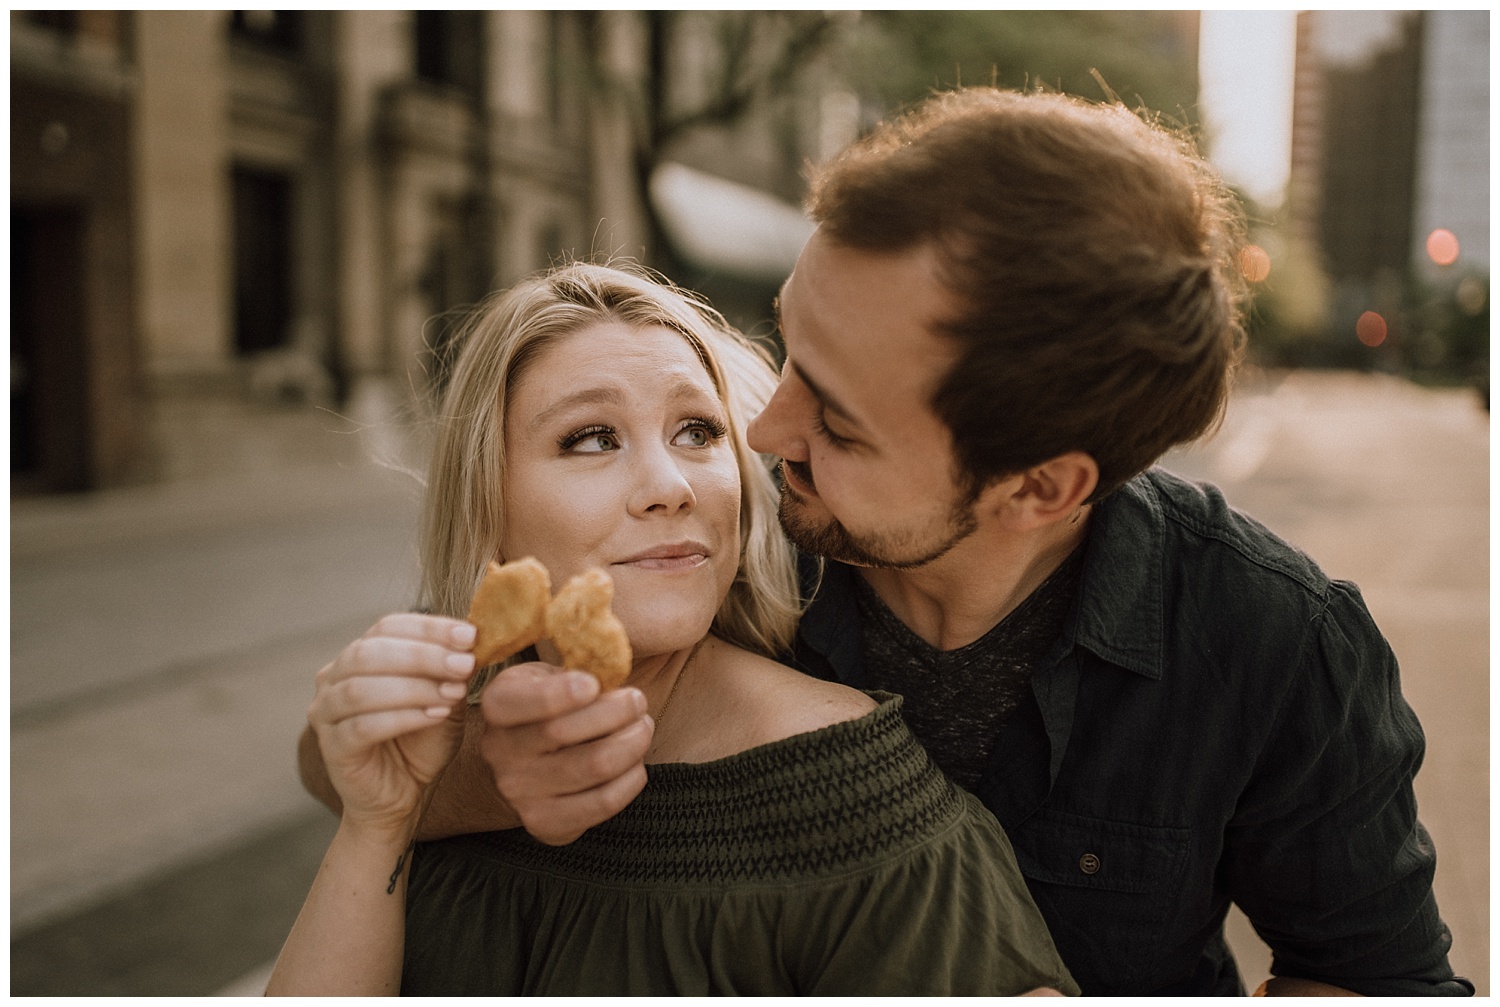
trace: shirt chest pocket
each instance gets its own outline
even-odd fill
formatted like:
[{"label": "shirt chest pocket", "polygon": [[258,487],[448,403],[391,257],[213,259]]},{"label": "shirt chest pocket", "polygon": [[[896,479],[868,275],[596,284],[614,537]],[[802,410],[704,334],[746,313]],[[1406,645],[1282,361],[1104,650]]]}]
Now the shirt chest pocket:
[{"label": "shirt chest pocket", "polygon": [[1128,985],[1148,962],[1160,956],[1164,942],[1170,942],[1171,918],[1180,905],[1191,848],[1191,830],[1136,825],[1040,809],[1009,833],[1020,867],[1066,961],[1086,992],[1116,990]]}]

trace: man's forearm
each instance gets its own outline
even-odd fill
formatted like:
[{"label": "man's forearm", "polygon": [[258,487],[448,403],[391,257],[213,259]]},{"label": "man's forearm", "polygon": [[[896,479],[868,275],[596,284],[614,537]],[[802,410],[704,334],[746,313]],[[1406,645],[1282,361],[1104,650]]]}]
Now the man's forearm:
[{"label": "man's forearm", "polygon": [[431,799],[419,825],[417,839],[425,841],[478,832],[504,830],[521,826],[521,819],[505,801],[497,790],[489,768],[480,755],[478,742],[485,725],[478,706],[469,708],[466,719],[464,737],[457,754],[435,783]]},{"label": "man's forearm", "polygon": [[[488,767],[479,755],[478,739],[484,725],[477,707],[468,711],[463,742],[454,759],[433,786],[433,792],[418,829],[417,839],[424,841],[477,832],[502,830],[521,826],[521,820],[496,790]],[[304,788],[337,815],[342,813],[342,800],[329,779],[315,734],[309,726],[298,740],[298,769]]]},{"label": "man's forearm", "polygon": [[325,805],[336,815],[341,815],[343,809],[342,800],[329,779],[315,733],[309,725],[304,730],[299,739],[297,752],[299,776],[304,787],[311,795]]},{"label": "man's forearm", "polygon": [[1313,980],[1284,977],[1273,977],[1260,985],[1253,995],[1258,996],[1361,996],[1359,994],[1343,988]]}]

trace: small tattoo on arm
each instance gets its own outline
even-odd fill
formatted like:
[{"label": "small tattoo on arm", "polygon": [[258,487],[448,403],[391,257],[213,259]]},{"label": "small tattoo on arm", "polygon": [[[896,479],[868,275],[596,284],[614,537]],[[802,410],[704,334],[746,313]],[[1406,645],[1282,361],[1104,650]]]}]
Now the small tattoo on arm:
[{"label": "small tattoo on arm", "polygon": [[389,880],[389,885],[385,892],[388,894],[393,894],[408,857],[415,847],[416,841],[414,838],[408,846],[398,858]]}]

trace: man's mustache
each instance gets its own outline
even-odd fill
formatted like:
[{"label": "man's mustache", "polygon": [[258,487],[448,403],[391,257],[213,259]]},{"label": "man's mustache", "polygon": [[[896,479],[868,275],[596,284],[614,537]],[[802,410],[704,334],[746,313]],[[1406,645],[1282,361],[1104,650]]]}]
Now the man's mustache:
[{"label": "man's mustache", "polygon": [[783,459],[781,464],[786,469],[790,470],[799,481],[815,490],[816,484],[809,464],[805,462],[799,462]]}]

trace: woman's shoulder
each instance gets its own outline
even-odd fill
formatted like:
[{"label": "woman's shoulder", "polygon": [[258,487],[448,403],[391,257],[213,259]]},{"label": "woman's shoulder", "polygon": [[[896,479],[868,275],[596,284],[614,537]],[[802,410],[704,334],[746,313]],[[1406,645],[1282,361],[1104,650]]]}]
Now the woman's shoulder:
[{"label": "woman's shoulder", "polygon": [[673,714],[684,718],[673,725],[668,721],[658,727],[672,731],[671,748],[663,744],[660,754],[674,761],[705,762],[866,716],[876,709],[877,703],[866,694],[845,686],[813,678],[771,659],[710,637],[699,659],[705,672],[692,691],[692,703],[683,703],[680,696]]}]

